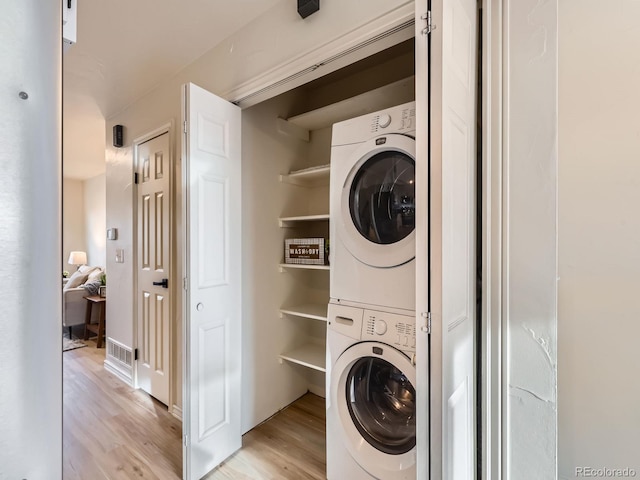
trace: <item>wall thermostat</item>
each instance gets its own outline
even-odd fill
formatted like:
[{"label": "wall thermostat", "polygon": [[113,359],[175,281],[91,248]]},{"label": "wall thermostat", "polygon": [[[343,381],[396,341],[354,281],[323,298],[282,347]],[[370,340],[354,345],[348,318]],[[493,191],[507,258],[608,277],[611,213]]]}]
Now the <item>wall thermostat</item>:
[{"label": "wall thermostat", "polygon": [[107,230],[107,239],[110,240],[116,240],[117,238],[117,228],[110,228],[108,229]]}]

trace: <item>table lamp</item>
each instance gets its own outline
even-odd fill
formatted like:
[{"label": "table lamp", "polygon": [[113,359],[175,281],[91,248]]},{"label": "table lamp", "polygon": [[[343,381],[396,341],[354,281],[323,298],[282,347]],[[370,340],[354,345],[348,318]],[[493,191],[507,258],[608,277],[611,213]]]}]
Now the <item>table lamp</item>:
[{"label": "table lamp", "polygon": [[85,265],[87,262],[87,257],[86,252],[80,251],[72,251],[69,256],[68,263],[71,265],[76,265],[78,270],[81,265]]}]

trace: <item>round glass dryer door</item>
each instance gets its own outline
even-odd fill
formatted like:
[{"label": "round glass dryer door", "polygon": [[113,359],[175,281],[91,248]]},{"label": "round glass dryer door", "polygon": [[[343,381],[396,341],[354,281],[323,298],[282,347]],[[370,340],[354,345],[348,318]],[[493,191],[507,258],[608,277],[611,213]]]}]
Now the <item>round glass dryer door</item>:
[{"label": "round glass dryer door", "polygon": [[386,360],[375,357],[364,357],[355,362],[347,376],[346,387],[347,406],[355,426],[365,440],[376,449],[388,454],[397,455],[406,453],[413,449],[416,443],[415,402],[415,390],[408,377]]},{"label": "round glass dryer door", "polygon": [[362,145],[351,157],[353,166],[344,179],[341,203],[341,217],[337,225],[337,233],[351,254],[365,264],[376,267],[395,267],[411,261],[415,256],[415,139],[398,133],[385,136],[372,139]]},{"label": "round glass dryer door", "polygon": [[374,243],[386,245],[395,243],[405,238],[414,231],[415,223],[415,160],[402,151],[385,151],[376,154],[364,162],[354,177],[351,186],[349,198],[350,216],[358,232],[366,239]]}]

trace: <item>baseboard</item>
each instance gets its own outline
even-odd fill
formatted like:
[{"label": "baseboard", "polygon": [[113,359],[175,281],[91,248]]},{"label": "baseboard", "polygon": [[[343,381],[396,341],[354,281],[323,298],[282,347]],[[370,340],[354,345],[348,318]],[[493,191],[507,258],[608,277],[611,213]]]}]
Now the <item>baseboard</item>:
[{"label": "baseboard", "polygon": [[176,405],[174,404],[170,410],[170,413],[176,418],[181,421],[182,421],[182,409]]},{"label": "baseboard", "polygon": [[308,387],[309,392],[313,393],[314,394],[323,398],[326,398],[326,394],[325,389],[323,386],[319,386],[311,384],[309,384]]},{"label": "baseboard", "polygon": [[119,362],[112,362],[108,357],[104,362],[105,370],[112,374],[121,380],[129,386],[134,388],[133,381],[132,370],[122,366]]}]

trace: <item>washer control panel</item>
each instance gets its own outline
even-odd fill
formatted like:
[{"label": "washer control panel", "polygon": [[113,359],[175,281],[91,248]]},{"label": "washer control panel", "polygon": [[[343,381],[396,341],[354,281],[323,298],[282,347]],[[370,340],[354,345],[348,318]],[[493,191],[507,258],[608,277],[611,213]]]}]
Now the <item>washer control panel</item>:
[{"label": "washer control panel", "polygon": [[362,340],[373,340],[389,344],[394,346],[400,350],[408,352],[415,352],[416,344],[416,325],[414,316],[401,315],[371,310],[364,310],[364,315],[362,327]]}]

